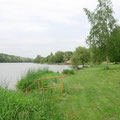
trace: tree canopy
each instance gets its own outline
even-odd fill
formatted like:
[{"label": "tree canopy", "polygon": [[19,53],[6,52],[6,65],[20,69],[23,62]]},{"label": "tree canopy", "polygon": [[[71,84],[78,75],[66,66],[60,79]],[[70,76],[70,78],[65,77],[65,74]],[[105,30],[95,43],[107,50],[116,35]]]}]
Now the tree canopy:
[{"label": "tree canopy", "polygon": [[99,54],[100,54],[104,57],[106,57],[107,65],[106,63],[106,68],[108,68],[108,57],[110,45],[109,42],[111,34],[113,31],[116,25],[116,21],[114,17],[113,16],[112,4],[110,0],[98,0],[98,4],[96,9],[92,12],[85,8],[84,10],[86,14],[88,17],[89,22],[91,23],[90,35],[88,37],[87,42],[90,47],[91,48],[95,50],[96,52],[96,49],[100,49],[98,50]]},{"label": "tree canopy", "polygon": [[64,61],[70,60],[73,54],[73,52],[69,51],[65,52],[64,53]]},{"label": "tree canopy", "polygon": [[61,51],[59,51],[55,53],[56,58],[56,62],[59,63],[65,62],[64,61],[64,53]]},{"label": "tree canopy", "polygon": [[0,53],[0,62],[32,62],[32,59],[30,58],[26,58],[17,56],[4,54]]},{"label": "tree canopy", "polygon": [[111,62],[116,62],[114,63],[120,62],[120,26],[116,26],[116,27],[111,34],[110,40],[109,43],[110,44],[109,47],[110,45],[109,52],[109,58]]},{"label": "tree canopy", "polygon": [[59,51],[54,54],[52,53],[46,57],[41,57],[39,54],[34,60],[34,62],[37,63],[53,63],[51,64],[56,63],[64,63],[66,61],[71,59],[73,52],[69,51],[63,52],[61,51]]},{"label": "tree canopy", "polygon": [[84,68],[84,64],[88,62],[90,57],[89,52],[89,50],[87,48],[83,47],[79,46],[81,47],[76,48],[76,50],[73,54],[72,58],[71,58],[73,66],[77,68],[79,67],[77,66],[82,64]]}]

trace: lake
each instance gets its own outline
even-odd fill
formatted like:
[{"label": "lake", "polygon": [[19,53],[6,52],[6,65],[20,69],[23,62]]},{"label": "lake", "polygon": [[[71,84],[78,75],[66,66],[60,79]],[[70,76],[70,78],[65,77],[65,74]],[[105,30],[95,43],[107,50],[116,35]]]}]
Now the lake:
[{"label": "lake", "polygon": [[47,68],[52,71],[57,72],[62,72],[64,68],[65,69],[71,69],[70,65],[52,65],[42,64],[26,63],[0,63],[0,84],[3,88],[4,87],[8,86],[8,89],[15,89],[15,86],[18,80],[20,80],[22,76],[25,76],[28,70],[31,69],[42,69]]}]

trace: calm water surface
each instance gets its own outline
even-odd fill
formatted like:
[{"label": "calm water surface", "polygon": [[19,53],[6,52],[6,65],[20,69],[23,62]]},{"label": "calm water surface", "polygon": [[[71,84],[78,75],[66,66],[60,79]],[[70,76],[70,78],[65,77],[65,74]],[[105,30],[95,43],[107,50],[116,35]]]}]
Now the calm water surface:
[{"label": "calm water surface", "polygon": [[15,89],[15,86],[18,80],[20,80],[21,77],[27,74],[25,73],[30,69],[41,69],[48,68],[48,69],[53,71],[55,72],[59,72],[57,71],[62,72],[64,68],[65,69],[71,69],[69,65],[53,65],[41,64],[25,63],[0,63],[0,85],[4,87],[8,86],[8,89]]}]

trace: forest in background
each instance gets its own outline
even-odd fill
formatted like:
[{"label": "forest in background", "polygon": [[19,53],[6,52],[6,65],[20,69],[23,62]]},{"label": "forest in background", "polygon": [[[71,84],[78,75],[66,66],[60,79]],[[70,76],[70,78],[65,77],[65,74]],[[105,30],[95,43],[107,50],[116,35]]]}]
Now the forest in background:
[{"label": "forest in background", "polygon": [[17,62],[32,62],[32,59],[30,58],[26,58],[18,56],[10,55],[5,54],[1,53],[0,54],[0,63],[14,62],[16,63]]}]

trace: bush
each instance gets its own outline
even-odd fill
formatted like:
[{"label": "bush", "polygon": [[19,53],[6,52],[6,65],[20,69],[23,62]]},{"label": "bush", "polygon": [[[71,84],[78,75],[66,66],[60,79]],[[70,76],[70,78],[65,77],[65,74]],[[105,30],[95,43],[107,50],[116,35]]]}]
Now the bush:
[{"label": "bush", "polygon": [[74,70],[64,69],[62,73],[65,74],[72,74],[73,75],[75,73]]}]

